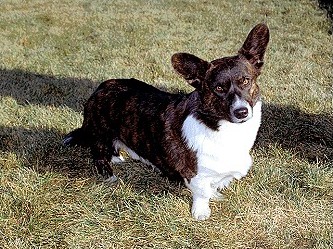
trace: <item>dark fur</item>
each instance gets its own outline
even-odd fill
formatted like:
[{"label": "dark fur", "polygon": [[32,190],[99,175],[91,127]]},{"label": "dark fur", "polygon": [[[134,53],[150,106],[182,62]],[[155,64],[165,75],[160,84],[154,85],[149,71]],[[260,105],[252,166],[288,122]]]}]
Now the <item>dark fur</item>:
[{"label": "dark fur", "polygon": [[[158,90],[154,87],[135,79],[114,79],[103,82],[96,90],[85,104],[83,126],[68,134],[64,140],[65,144],[72,145],[76,144],[90,147],[94,161],[100,174],[109,177],[113,175],[112,169],[109,162],[112,156],[118,156],[118,152],[113,146],[113,141],[116,139],[121,141],[143,158],[150,162],[171,178],[184,178],[189,180],[196,175],[197,167],[197,160],[195,152],[188,147],[182,135],[182,125],[187,116],[192,114],[209,128],[217,130],[219,121],[223,119],[231,121],[230,115],[243,115],[243,113],[230,114],[229,108],[236,93],[245,97],[252,107],[259,98],[259,89],[256,83],[256,79],[263,63],[263,58],[269,36],[267,25],[259,24],[251,31],[239,52],[236,56],[218,59],[211,62],[207,62],[193,55],[185,53],[180,53],[173,55],[172,60],[173,67],[181,75],[196,89],[192,93],[186,94],[173,94]],[[246,78],[248,83],[244,84]]]},{"label": "dark fur", "polygon": [[[76,139],[75,143],[89,146],[91,147],[94,160],[98,163],[97,167],[102,175],[104,173],[100,167],[104,167],[108,175],[112,175],[112,170],[109,164],[112,155],[118,156],[118,152],[113,149],[113,139],[117,138],[122,141],[129,147],[133,149],[137,154],[146,159],[159,168],[165,174],[172,177],[185,176],[189,179],[195,175],[195,163],[196,161],[194,153],[187,148],[181,136],[181,127],[185,118],[194,108],[193,103],[196,101],[191,101],[195,96],[172,94],[161,91],[143,82],[133,79],[118,79],[103,82],[92,95],[85,105],[83,126],[69,135]],[[79,136],[82,140],[76,140]]]}]

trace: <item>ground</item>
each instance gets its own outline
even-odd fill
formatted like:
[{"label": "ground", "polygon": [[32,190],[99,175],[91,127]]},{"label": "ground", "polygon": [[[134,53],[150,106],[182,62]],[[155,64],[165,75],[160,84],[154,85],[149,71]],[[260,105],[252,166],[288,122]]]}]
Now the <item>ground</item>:
[{"label": "ground", "polygon": [[[40,0],[22,1],[2,0],[0,7],[0,197],[0,248],[271,248],[332,248],[333,149],[332,24],[316,1],[306,0],[254,1],[202,1],[188,0],[136,1]],[[263,71],[259,81],[264,103],[262,125],[252,153],[254,164],[249,174],[242,180],[233,182],[228,190],[223,191],[224,200],[211,202],[212,216],[208,221],[195,222],[190,215],[191,195],[182,184],[168,181],[140,163],[130,161],[114,168],[119,180],[117,184],[108,185],[100,181],[94,171],[88,149],[63,147],[61,141],[64,135],[81,124],[83,104],[100,82],[110,78],[136,78],[170,91],[192,91],[190,87],[172,69],[170,59],[174,52],[190,52],[206,60],[236,54],[251,28],[261,22],[267,23],[272,34]]]}]

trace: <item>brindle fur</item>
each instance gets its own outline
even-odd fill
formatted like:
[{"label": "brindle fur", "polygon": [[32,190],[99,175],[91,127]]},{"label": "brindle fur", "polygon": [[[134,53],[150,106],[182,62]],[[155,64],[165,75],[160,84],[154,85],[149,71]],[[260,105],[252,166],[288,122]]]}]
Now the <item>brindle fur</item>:
[{"label": "brindle fur", "polygon": [[[189,181],[197,174],[197,160],[195,151],[188,147],[182,135],[182,126],[186,118],[191,114],[212,130],[219,130],[219,120],[227,120],[231,122],[230,104],[236,94],[242,95],[249,103],[253,107],[259,98],[259,90],[256,80],[263,64],[263,59],[269,36],[268,29],[265,24],[259,24],[251,31],[239,52],[236,56],[221,58],[208,62],[188,53],[178,53],[172,56],[172,64],[176,71],[196,89],[188,94],[173,94],[159,90],[152,86],[135,79],[114,79],[103,82],[90,97],[84,107],[84,119],[82,127],[75,130],[67,135],[65,139],[65,144],[72,145],[76,144],[90,147],[95,164],[99,173],[107,178],[114,175],[110,163],[112,156],[119,156],[119,152],[114,146],[114,141],[121,141],[143,158],[159,168],[163,173],[173,179],[185,178]],[[217,86],[221,87],[222,91],[217,91]]]}]

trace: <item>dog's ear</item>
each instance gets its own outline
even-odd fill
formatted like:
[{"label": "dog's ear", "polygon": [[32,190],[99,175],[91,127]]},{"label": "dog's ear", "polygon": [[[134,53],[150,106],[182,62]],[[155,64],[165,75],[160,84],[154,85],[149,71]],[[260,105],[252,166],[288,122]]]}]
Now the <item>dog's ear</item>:
[{"label": "dog's ear", "polygon": [[200,90],[201,86],[201,83],[204,79],[207,71],[209,67],[209,63],[208,62],[188,53],[177,53],[172,56],[171,61],[174,68],[176,72],[180,74],[187,82],[197,89]]},{"label": "dog's ear", "polygon": [[247,37],[243,45],[239,51],[239,54],[242,55],[252,64],[260,71],[261,68],[264,62],[264,56],[269,40],[269,30],[266,24],[261,23],[261,24],[256,25],[250,32]]}]

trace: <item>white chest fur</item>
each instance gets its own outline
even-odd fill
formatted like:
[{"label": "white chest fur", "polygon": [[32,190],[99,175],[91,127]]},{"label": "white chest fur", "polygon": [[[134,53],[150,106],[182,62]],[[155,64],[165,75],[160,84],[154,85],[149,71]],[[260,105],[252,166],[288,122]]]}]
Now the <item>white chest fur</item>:
[{"label": "white chest fur", "polygon": [[218,188],[222,188],[223,181],[228,179],[227,185],[233,177],[238,179],[245,175],[251,166],[252,162],[249,152],[254,142],[260,125],[261,117],[261,102],[258,102],[253,109],[253,117],[245,123],[233,123],[226,121],[221,121],[218,132],[209,128],[192,116],[187,117],[182,127],[183,135],[189,147],[197,152],[198,166],[198,176],[203,177],[210,178],[212,184],[217,185]]},{"label": "white chest fur", "polygon": [[221,194],[218,191],[228,186],[233,178],[239,179],[247,174],[252,162],[249,152],[254,143],[261,120],[261,102],[258,102],[253,109],[253,114],[252,118],[244,123],[233,123],[221,120],[219,130],[215,131],[209,128],[192,116],[187,117],[183,125],[182,130],[183,136],[191,149],[196,152],[198,162],[197,175],[188,181],[184,179],[187,186],[191,191],[193,196],[192,215],[196,220],[202,220],[207,219],[210,215],[211,211],[209,207],[209,202],[210,198],[221,198]]}]

